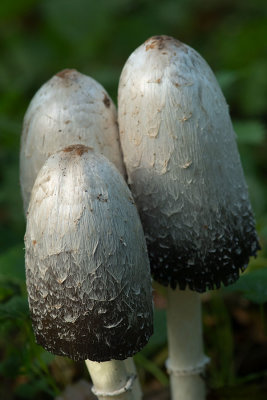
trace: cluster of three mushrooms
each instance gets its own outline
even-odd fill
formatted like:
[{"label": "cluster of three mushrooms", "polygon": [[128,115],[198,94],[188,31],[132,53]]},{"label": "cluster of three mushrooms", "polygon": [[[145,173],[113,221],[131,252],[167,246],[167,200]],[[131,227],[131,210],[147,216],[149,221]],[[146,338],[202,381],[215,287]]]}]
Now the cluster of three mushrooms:
[{"label": "cluster of three mushrooms", "polygon": [[[75,360],[85,360],[94,383],[95,393],[101,398],[140,399],[141,393],[134,379],[134,367],[131,361],[120,361],[132,356],[144,346],[152,332],[152,308],[151,285],[147,252],[142,228],[132,196],[123,178],[124,170],[119,146],[115,107],[104,89],[98,83],[74,70],[64,70],[42,86],[33,99],[25,116],[21,145],[21,184],[25,211],[27,215],[27,228],[25,237],[27,289],[34,331],[37,342],[54,354],[66,355]],[[107,160],[104,156],[114,163],[121,173]]]},{"label": "cluster of three mushrooms", "polygon": [[196,293],[234,282],[239,277],[239,269],[245,268],[251,255],[255,255],[259,247],[252,213],[227,105],[214,76],[207,64],[193,49],[169,37],[161,36],[149,39],[130,56],[122,72],[119,89],[119,122],[122,147],[130,185],[139,210],[146,236],[153,277],[168,287],[168,310],[169,360],[167,364],[171,377],[172,395],[174,399],[204,399],[205,387],[201,375],[207,360],[203,352],[200,296]]}]

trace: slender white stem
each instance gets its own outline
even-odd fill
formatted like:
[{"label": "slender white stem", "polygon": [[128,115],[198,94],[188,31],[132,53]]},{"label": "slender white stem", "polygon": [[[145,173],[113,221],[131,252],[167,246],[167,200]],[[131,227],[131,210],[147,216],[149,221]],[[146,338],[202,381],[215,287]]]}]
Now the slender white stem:
[{"label": "slender white stem", "polygon": [[168,330],[169,358],[167,362],[167,367],[170,377],[172,400],[204,400],[206,391],[203,376],[204,371],[208,358],[204,355],[203,346],[202,328],[201,307],[201,299],[198,293],[188,290],[182,291],[178,289],[174,290],[168,289],[167,295],[168,297],[167,312]]},{"label": "slender white stem", "polygon": [[124,361],[127,370],[130,375],[135,376],[136,376],[136,379],[134,380],[132,392],[133,394],[133,399],[136,400],[140,400],[143,398],[142,393],[142,391],[139,378],[137,373],[134,361],[132,357],[130,357],[125,360]]},{"label": "slender white stem", "polygon": [[92,390],[97,397],[102,400],[135,400],[133,392],[133,388],[135,376],[128,372],[126,365],[124,361],[113,360],[99,363],[87,360],[85,362],[91,377],[92,381],[94,385]]}]

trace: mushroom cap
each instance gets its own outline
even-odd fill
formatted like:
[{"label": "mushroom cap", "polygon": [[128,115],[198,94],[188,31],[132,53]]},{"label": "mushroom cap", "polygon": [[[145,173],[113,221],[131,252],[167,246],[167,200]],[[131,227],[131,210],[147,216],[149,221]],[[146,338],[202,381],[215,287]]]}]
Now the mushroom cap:
[{"label": "mushroom cap", "polygon": [[103,156],[94,154],[85,146],[78,145],[69,147],[51,156],[46,162],[40,171],[34,185],[28,212],[25,239],[26,276],[29,304],[36,341],[50,352],[60,355],[66,355],[75,360],[107,361],[111,359],[124,359],[138,352],[147,342],[152,332],[152,305],[151,278],[145,240],[139,216],[131,194],[124,180],[115,167]]},{"label": "mushroom cap", "polygon": [[122,160],[117,122],[117,115],[115,106],[105,89],[97,82],[88,76],[84,75],[73,69],[65,69],[54,76],[37,91],[30,104],[24,118],[21,141],[20,164],[20,180],[25,212],[28,207],[31,191],[38,172],[48,157],[57,151],[73,144],[82,144],[93,148],[95,152],[102,154],[115,164],[123,176],[125,172]]},{"label": "mushroom cap", "polygon": [[200,292],[232,283],[239,277],[239,269],[244,269],[248,263],[250,255],[255,255],[259,248],[254,219],[249,200],[233,128],[225,99],[213,73],[205,61],[195,50],[173,38],[165,36],[155,36],[148,40],[133,52],[125,64],[120,78],[118,102],[120,135],[124,159],[132,192],[136,202],[145,231],[153,276],[158,282],[175,288],[177,284],[182,290],[186,287]]}]

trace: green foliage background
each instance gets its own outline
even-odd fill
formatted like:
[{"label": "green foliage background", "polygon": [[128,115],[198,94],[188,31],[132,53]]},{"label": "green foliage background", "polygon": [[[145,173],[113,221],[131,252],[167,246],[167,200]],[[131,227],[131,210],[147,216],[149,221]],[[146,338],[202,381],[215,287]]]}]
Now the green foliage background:
[{"label": "green foliage background", "polygon": [[[237,290],[254,303],[261,304],[267,301],[267,255],[266,251],[267,233],[267,139],[266,134],[267,112],[267,2],[263,0],[182,0],[178,1],[172,0],[43,0],[1,0],[0,5],[0,208],[0,398],[51,398],[59,390],[49,370],[53,357],[35,345],[28,314],[25,283],[23,252],[23,238],[25,227],[19,184],[19,144],[23,116],[31,98],[38,88],[56,72],[65,68],[75,68],[99,81],[105,87],[116,103],[117,89],[120,72],[127,58],[134,49],[152,35],[165,34],[173,36],[195,48],[207,61],[216,74],[230,107],[251,198],[257,221],[257,227],[263,249],[258,258],[251,262],[248,272],[226,292]],[[168,380],[160,367],[166,354],[166,333],[164,329],[164,312],[156,312],[157,333],[145,351],[136,360],[164,385]],[[231,380],[227,365],[232,356],[230,330],[226,315],[224,321],[225,337],[229,336],[228,353],[221,352],[221,366],[213,376],[212,385],[227,385]],[[222,317],[226,311],[215,295],[212,303]]]}]

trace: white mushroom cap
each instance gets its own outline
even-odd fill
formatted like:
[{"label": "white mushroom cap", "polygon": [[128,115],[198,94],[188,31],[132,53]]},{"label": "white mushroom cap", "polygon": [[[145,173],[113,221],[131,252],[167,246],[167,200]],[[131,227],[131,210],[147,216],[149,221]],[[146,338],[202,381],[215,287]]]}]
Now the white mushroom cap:
[{"label": "white mushroom cap", "polygon": [[120,78],[118,103],[120,135],[124,159],[132,192],[138,207],[145,232],[151,261],[152,272],[156,280],[173,288],[178,284],[182,289],[186,287],[201,292],[208,288],[219,287],[222,281],[226,285],[235,281],[239,275],[239,269],[245,268],[251,255],[255,255],[259,247],[254,225],[254,219],[250,204],[234,133],[226,102],[214,75],[208,65],[198,53],[188,46],[170,37],[164,36],[155,36],[148,40],[133,52],[125,64]]},{"label": "white mushroom cap", "polygon": [[45,348],[55,354],[66,355],[75,360],[107,361],[111,359],[124,359],[138,352],[147,342],[152,332],[152,304],[151,281],[147,251],[141,223],[131,194],[124,180],[115,167],[103,156],[94,154],[85,146],[78,145],[69,147],[51,156],[40,171],[34,185],[28,212],[25,240],[26,256],[26,274],[29,303],[36,340]]},{"label": "white mushroom cap", "polygon": [[95,152],[105,155],[119,170],[123,175],[125,171],[122,160],[117,122],[117,113],[113,102],[103,87],[93,79],[72,69],[65,69],[54,76],[40,88],[33,98],[25,115],[21,140],[20,169],[20,179],[25,212],[28,207],[31,191],[38,172],[48,157],[57,151],[69,145],[77,144],[77,143],[92,147]]}]

